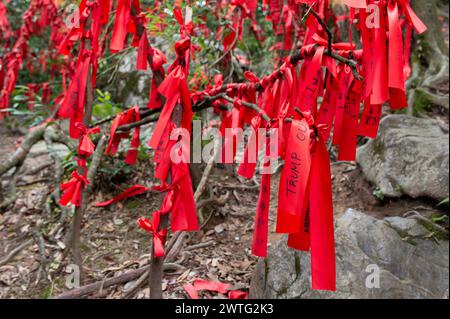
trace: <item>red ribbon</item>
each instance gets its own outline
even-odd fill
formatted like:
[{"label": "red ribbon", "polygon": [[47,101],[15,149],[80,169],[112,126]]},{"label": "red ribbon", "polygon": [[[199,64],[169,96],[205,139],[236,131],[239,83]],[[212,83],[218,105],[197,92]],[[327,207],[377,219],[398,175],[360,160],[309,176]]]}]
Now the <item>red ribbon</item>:
[{"label": "red ribbon", "polygon": [[68,90],[65,95],[64,100],[58,114],[61,117],[66,118],[70,118],[70,136],[73,138],[79,138],[82,133],[75,125],[77,123],[83,120],[86,91],[89,66],[91,63],[91,51],[85,51],[84,53],[80,53],[80,55],[75,72]]},{"label": "red ribbon", "polygon": [[326,129],[323,133],[323,137],[325,141],[328,141],[331,131],[332,126],[335,118],[336,110],[336,105],[339,95],[339,91],[338,80],[334,79],[333,77],[329,76],[326,83],[326,91],[318,114],[317,119],[317,123],[326,125]]},{"label": "red ribbon", "polygon": [[11,32],[10,24],[9,24],[7,16],[7,9],[3,2],[0,2],[0,33],[2,38],[6,39],[10,36]]},{"label": "red ribbon", "polygon": [[152,63],[150,66],[153,73],[148,106],[151,109],[158,109],[162,107],[162,100],[160,95],[158,92],[158,86],[156,80],[156,73],[163,79],[165,75],[165,72],[163,66],[167,62],[164,54],[158,49],[154,49],[150,47],[149,49],[151,53],[152,57]]},{"label": "red ribbon", "polygon": [[215,292],[226,295],[228,294],[229,299],[248,299],[248,293],[237,290],[230,290],[231,286],[230,284],[215,281],[195,280],[193,284],[187,284],[183,286],[183,287],[188,294],[190,298],[195,300],[200,299],[198,292],[201,291],[208,291]]},{"label": "red ribbon", "polygon": [[[272,167],[271,166],[271,160],[274,155],[271,153],[273,145],[272,142],[272,135],[266,141],[266,147],[262,174],[262,178],[260,192],[257,204],[257,208],[255,220],[254,233],[252,244],[252,253],[257,256],[262,257],[267,257],[267,249],[269,225],[269,208],[270,204],[271,182]],[[267,129],[271,129],[271,126],[267,124]],[[278,152],[274,157],[278,158]]]},{"label": "red ribbon", "polygon": [[101,202],[96,203],[94,206],[99,207],[106,207],[114,203],[133,197],[149,192],[152,189],[141,185],[133,185],[122,193],[107,201]]},{"label": "red ribbon", "polygon": [[131,8],[131,0],[118,0],[117,5],[116,14],[113,32],[110,44],[110,50],[113,52],[118,52],[123,50],[126,38],[128,31],[128,25],[131,19],[131,14],[130,16]]},{"label": "red ribbon", "polygon": [[95,149],[95,145],[92,141],[89,135],[101,133],[100,132],[100,127],[90,128],[91,129],[86,128],[84,124],[80,122],[76,123],[75,122],[75,127],[80,130],[82,135],[81,136],[78,149],[78,154],[81,156],[88,157],[92,155],[94,153]]},{"label": "red ribbon", "polygon": [[388,35],[389,43],[388,68],[388,79],[390,102],[391,109],[401,109],[408,106],[405,89],[404,73],[403,68],[404,68],[403,43],[403,33],[401,28],[399,19],[400,15],[398,6],[396,0],[390,0],[387,7],[389,31]]},{"label": "red ribbon", "polygon": [[171,164],[171,175],[172,181],[170,186],[163,182],[161,186],[153,187],[154,190],[161,192],[166,192],[162,205],[158,211],[163,214],[171,212],[171,225],[172,231],[196,231],[199,227],[197,217],[196,208],[188,164],[183,162]]},{"label": "red ribbon", "polygon": [[301,68],[300,75],[301,79],[298,83],[299,100],[295,105],[300,107],[301,111],[309,111],[316,115],[317,109],[317,98],[319,93],[319,89],[322,83],[322,64],[325,47],[320,47],[316,49],[313,58],[309,61],[305,61]]},{"label": "red ribbon", "polygon": [[173,185],[177,185],[176,195],[174,197],[171,218],[172,231],[197,231],[199,227],[197,216],[196,207],[188,163],[180,163],[172,163],[172,173]]},{"label": "red ribbon", "polygon": [[[339,82],[338,89],[339,90],[336,98],[334,130],[333,137],[333,142],[336,146],[339,143],[341,136],[343,117],[344,117],[345,109],[346,97],[352,84],[354,80],[354,77],[349,67],[345,65],[338,65]],[[322,124],[329,124],[327,123],[319,123]]]},{"label": "red ribbon", "polygon": [[[125,161],[128,165],[135,165],[137,161],[138,154],[140,143],[140,135],[141,127],[139,126],[135,128],[133,135],[130,142],[130,146],[127,152],[126,158]],[[135,122],[137,122],[141,119],[139,106],[135,106],[134,109],[133,107],[134,111]]]},{"label": "red ribbon", "polygon": [[90,184],[86,177],[80,175],[77,171],[73,171],[71,176],[73,177],[68,182],[61,185],[61,189],[63,193],[59,202],[63,206],[67,206],[70,202],[77,207],[81,206],[82,194],[83,189],[86,185]]},{"label": "red ribbon", "polygon": [[366,99],[364,109],[360,121],[358,129],[358,135],[367,137],[376,139],[382,114],[382,105],[376,105],[370,104],[369,99]]},{"label": "red ribbon", "polygon": [[285,159],[285,163],[280,180],[278,209],[277,220],[277,233],[298,233],[303,227],[307,205],[307,189],[311,162],[310,153],[310,130],[309,125],[305,119],[299,120],[294,120],[291,125]]},{"label": "red ribbon", "polygon": [[[140,111],[139,106],[134,106],[134,107],[117,115],[112,124],[110,130],[110,139],[108,145],[106,149],[106,155],[114,155],[117,153],[119,145],[122,139],[128,138],[129,132],[118,133],[117,131],[120,126],[128,124],[134,123],[140,120]],[[140,127],[138,126],[134,131],[127,154],[125,162],[130,165],[134,165],[136,162],[138,153],[138,149],[140,144]]]},{"label": "red ribbon", "polygon": [[165,256],[165,249],[164,247],[167,235],[167,229],[159,230],[160,218],[160,213],[156,211],[153,215],[153,219],[152,221],[148,219],[144,218],[140,218],[138,221],[138,226],[148,232],[152,233],[153,237],[153,247],[154,257],[161,258]]},{"label": "red ribbon", "polygon": [[173,11],[175,17],[180,26],[180,34],[182,38],[184,38],[188,37],[193,34],[193,27],[194,29],[193,23],[194,22],[190,21],[186,24],[185,23],[181,9],[182,8],[175,8]]},{"label": "red ribbon", "polygon": [[334,240],[333,209],[332,200],[331,177],[329,155],[326,146],[320,133],[315,143],[315,147],[312,153],[312,160],[310,178],[309,192],[310,212],[310,235],[311,257],[312,288],[318,290],[327,290],[336,291],[336,285],[335,255]]},{"label": "red ribbon", "polygon": [[353,83],[349,93],[347,97],[343,114],[338,143],[339,146],[338,161],[356,161],[356,153],[358,129],[358,121],[360,109],[362,86],[362,82],[355,80]]},{"label": "red ribbon", "polygon": [[190,95],[186,80],[186,76],[182,66],[177,66],[172,71],[160,85],[158,89],[160,94],[166,97],[166,102],[158,121],[155,127],[154,132],[148,146],[156,149],[162,137],[164,131],[170,121],[175,106],[181,98],[183,105],[183,112],[182,127],[186,128],[190,128],[190,124],[192,119],[192,115]]},{"label": "red ribbon", "polygon": [[303,201],[309,205],[303,220],[304,224],[300,232],[290,234],[288,242],[289,247],[299,250],[306,251],[311,250],[311,260],[312,288],[316,290],[328,290],[335,291],[335,261],[334,238],[333,213],[332,198],[330,165],[328,152],[322,136],[323,126],[319,126],[316,130],[315,137],[311,151],[311,165],[309,177],[307,196]]},{"label": "red ribbon", "polygon": [[147,70],[148,64],[148,59],[149,43],[146,32],[144,31],[140,39],[138,49],[136,66],[137,70]]}]

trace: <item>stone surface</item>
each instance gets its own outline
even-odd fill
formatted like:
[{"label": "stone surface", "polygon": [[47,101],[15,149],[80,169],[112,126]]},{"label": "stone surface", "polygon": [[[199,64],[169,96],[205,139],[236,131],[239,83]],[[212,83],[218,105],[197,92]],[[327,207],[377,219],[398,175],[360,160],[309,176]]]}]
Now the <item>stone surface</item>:
[{"label": "stone surface", "polygon": [[150,89],[152,72],[150,70],[146,71],[140,71],[136,70],[136,61],[137,55],[136,50],[125,55],[121,61],[120,61],[112,83],[107,89],[116,103],[122,104],[123,107],[131,107],[136,105],[143,106],[147,105]]},{"label": "stone surface", "polygon": [[436,120],[419,118],[403,115],[389,115],[382,120],[378,137],[357,150],[357,160],[368,180],[378,186],[383,194],[390,197],[399,197],[405,194],[414,198],[421,197],[430,197],[440,201],[447,197],[449,193],[449,134],[443,132]]},{"label": "stone surface", "polygon": [[[38,157],[42,155],[48,155],[48,149],[46,144],[44,141],[40,141],[34,145],[33,146],[30,150],[29,156],[32,158]],[[55,150],[57,156],[62,160],[68,155],[70,151],[66,145],[59,143],[55,143],[53,144],[54,152]]]},{"label": "stone surface", "polygon": [[[251,298],[330,298],[334,299],[351,298],[401,299],[406,298],[448,298],[449,280],[449,241],[436,241],[424,238],[429,232],[415,220],[396,217],[379,220],[350,208],[343,216],[336,221],[336,248],[337,292],[311,291],[310,253],[298,252],[287,247],[286,240],[281,240],[269,249],[269,257],[265,260],[259,260],[251,285]],[[374,267],[379,267],[379,288],[367,288],[365,280],[374,283],[369,276],[374,274]]]}]

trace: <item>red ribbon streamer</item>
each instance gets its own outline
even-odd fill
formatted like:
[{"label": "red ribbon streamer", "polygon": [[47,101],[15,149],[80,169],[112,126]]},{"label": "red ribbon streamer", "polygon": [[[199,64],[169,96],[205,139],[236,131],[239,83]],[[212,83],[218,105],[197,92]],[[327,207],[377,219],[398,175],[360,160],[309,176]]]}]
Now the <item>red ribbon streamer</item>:
[{"label": "red ribbon streamer", "polygon": [[107,201],[97,203],[93,206],[100,207],[106,207],[114,203],[133,197],[149,192],[152,189],[141,185],[134,185],[129,188],[120,194],[113,198]]},{"label": "red ribbon streamer", "polygon": [[312,160],[310,178],[310,191],[309,195],[310,209],[310,234],[311,256],[312,288],[318,290],[325,290],[336,291],[336,282],[334,234],[332,196],[330,164],[328,151],[321,135],[319,134],[318,140],[316,140],[314,149],[312,155]]},{"label": "red ribbon streamer", "polygon": [[307,195],[307,188],[311,163],[310,152],[310,133],[309,124],[303,119],[293,121],[290,130],[284,165],[280,181],[278,210],[277,217],[277,233],[297,233],[302,229],[302,225],[306,211]]},{"label": "red ribbon streamer", "polygon": [[64,118],[70,118],[70,136],[73,138],[79,138],[82,134],[79,128],[76,127],[76,123],[82,122],[84,113],[84,109],[86,93],[87,82],[89,67],[92,61],[90,51],[81,52],[77,65],[76,70],[68,90],[65,95],[64,100],[60,109],[57,114]]},{"label": "red ribbon streamer", "polygon": [[154,132],[148,146],[156,149],[162,137],[164,131],[170,120],[176,104],[180,98],[183,103],[183,123],[184,123],[183,127],[191,127],[186,123],[190,124],[192,117],[190,95],[186,80],[186,76],[182,67],[177,65],[173,70],[160,85],[158,89],[159,93],[166,97],[166,102],[158,121],[155,127]]},{"label": "red ribbon streamer", "polygon": [[110,50],[113,52],[118,52],[123,50],[126,38],[128,31],[128,25],[131,19],[130,11],[131,9],[131,0],[118,0],[117,5],[116,15],[113,32],[110,44]]}]

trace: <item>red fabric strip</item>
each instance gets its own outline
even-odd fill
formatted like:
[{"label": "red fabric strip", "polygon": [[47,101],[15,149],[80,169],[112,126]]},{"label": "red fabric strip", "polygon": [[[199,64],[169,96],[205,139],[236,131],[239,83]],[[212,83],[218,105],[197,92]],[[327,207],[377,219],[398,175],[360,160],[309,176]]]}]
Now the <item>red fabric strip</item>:
[{"label": "red fabric strip", "polygon": [[128,31],[127,27],[129,22],[131,18],[130,12],[131,8],[131,0],[118,0],[117,4],[116,15],[113,32],[110,44],[110,50],[113,52],[117,52],[123,50],[126,38]]},{"label": "red fabric strip", "polygon": [[72,178],[68,182],[61,185],[61,189],[63,193],[59,202],[63,206],[67,206],[70,202],[77,207],[81,207],[82,193],[85,186],[89,184],[89,182],[86,177],[82,176],[76,171],[71,174]]},{"label": "red fabric strip", "polygon": [[141,185],[133,185],[122,193],[107,201],[101,202],[96,203],[95,206],[98,207],[105,207],[117,202],[146,193],[150,191],[151,191],[151,189]]},{"label": "red fabric strip", "polygon": [[339,140],[339,144],[338,161],[356,161],[356,153],[358,129],[358,123],[360,107],[362,86],[362,82],[355,80],[349,93],[346,100],[345,108],[342,121],[341,131],[341,135]]},{"label": "red fabric strip", "polygon": [[310,152],[310,131],[308,123],[304,120],[294,120],[291,126],[285,160],[280,182],[276,232],[281,233],[297,233],[301,230],[306,210],[306,194],[311,163]]},{"label": "red fabric strip", "polygon": [[310,228],[311,250],[311,258],[312,288],[316,290],[327,290],[336,291],[336,286],[335,254],[334,245],[334,236],[333,213],[330,164],[329,157],[323,138],[319,136],[312,153],[312,160],[310,180]]},{"label": "red fabric strip", "polygon": [[260,192],[259,197],[257,204],[257,208],[255,220],[254,232],[252,246],[252,251],[253,255],[260,257],[267,257],[268,227],[269,229],[269,216],[270,194],[270,184],[271,174],[263,174],[262,177]]},{"label": "red fabric strip", "polygon": [[382,113],[382,105],[373,105],[368,102],[368,99],[366,99],[365,106],[360,121],[358,134],[361,136],[365,136],[371,138],[376,138],[378,131]]},{"label": "red fabric strip", "polygon": [[165,249],[164,247],[167,235],[167,229],[159,230],[160,218],[160,212],[154,212],[153,215],[153,219],[152,221],[148,219],[142,218],[138,219],[138,226],[148,232],[152,233],[153,237],[153,253],[155,258],[161,258],[165,256]]}]

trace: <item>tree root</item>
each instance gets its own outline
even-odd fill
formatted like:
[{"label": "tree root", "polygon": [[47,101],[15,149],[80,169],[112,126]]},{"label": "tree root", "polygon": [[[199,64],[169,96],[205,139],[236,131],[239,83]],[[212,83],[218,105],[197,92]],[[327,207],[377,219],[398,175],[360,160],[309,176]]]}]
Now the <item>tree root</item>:
[{"label": "tree root", "polygon": [[1,203],[0,204],[0,211],[1,211],[11,205],[16,201],[17,197],[17,182],[19,178],[19,174],[18,174],[23,164],[23,161],[16,166],[15,165],[15,170],[9,183],[9,196]]}]

